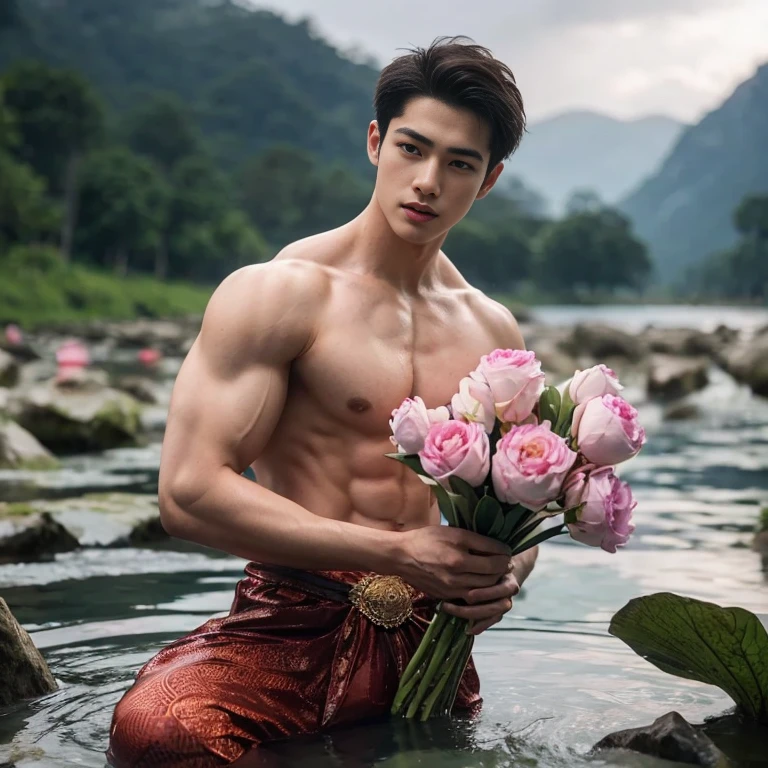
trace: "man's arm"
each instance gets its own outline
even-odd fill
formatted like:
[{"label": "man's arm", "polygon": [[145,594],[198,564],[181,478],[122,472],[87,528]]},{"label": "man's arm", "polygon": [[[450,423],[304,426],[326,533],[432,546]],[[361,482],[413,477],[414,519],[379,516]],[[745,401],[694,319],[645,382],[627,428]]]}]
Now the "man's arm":
[{"label": "man's arm", "polygon": [[239,474],[261,455],[277,425],[286,401],[290,364],[312,345],[320,314],[329,299],[330,286],[324,273],[312,263],[282,260],[240,270],[221,283],[208,304],[200,333],[180,370],[174,387],[162,453],[159,483],[161,521],[169,534],[251,560],[306,569],[331,570],[367,570],[400,575],[417,588],[437,598],[464,597],[471,588],[494,585],[509,565],[509,548],[475,533],[437,525],[405,532],[390,532],[321,517]]},{"label": "man's arm", "polygon": [[159,482],[161,520],[168,533],[248,559],[311,568],[361,569],[382,566],[393,538],[386,533],[322,518],[240,475],[263,451],[277,424],[285,404],[290,363],[311,345],[318,313],[328,294],[324,276],[314,265],[292,261],[279,261],[242,269],[229,276],[214,293],[207,308],[200,333],[181,368],[174,387],[162,452]]}]

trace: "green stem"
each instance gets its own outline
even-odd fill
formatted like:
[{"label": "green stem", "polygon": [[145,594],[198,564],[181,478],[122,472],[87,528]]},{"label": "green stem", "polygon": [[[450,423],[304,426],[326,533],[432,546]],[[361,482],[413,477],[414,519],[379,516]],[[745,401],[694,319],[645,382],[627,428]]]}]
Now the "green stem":
[{"label": "green stem", "polygon": [[455,675],[456,662],[463,654],[465,641],[470,639],[466,633],[467,621],[463,619],[457,626],[452,637],[449,654],[445,661],[444,667],[432,691],[422,704],[420,720],[424,721],[430,718],[437,702],[443,699],[447,682]]},{"label": "green stem", "polygon": [[445,660],[456,627],[456,623],[461,620],[454,616],[450,616],[448,622],[440,635],[426,671],[422,679],[416,694],[407,711],[406,718],[412,718],[416,714],[435,676]]},{"label": "green stem", "polygon": [[440,611],[438,605],[438,609],[414,654],[402,675],[399,684],[391,710],[391,714],[398,714],[413,686],[423,675],[422,663],[449,617],[446,613]]},{"label": "green stem", "polygon": [[463,646],[463,652],[455,669],[455,673],[446,689],[446,694],[444,698],[440,703],[441,709],[445,714],[449,714],[453,708],[457,694],[473,649],[475,636],[468,635]]}]

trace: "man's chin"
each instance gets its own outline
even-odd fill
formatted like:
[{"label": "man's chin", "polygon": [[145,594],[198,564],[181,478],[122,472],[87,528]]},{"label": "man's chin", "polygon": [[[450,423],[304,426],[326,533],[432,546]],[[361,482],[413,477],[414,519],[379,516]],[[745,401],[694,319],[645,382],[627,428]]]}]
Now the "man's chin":
[{"label": "man's chin", "polygon": [[430,227],[422,225],[410,226],[408,223],[398,222],[394,225],[390,219],[390,225],[397,236],[405,242],[415,245],[425,245],[434,240],[442,236],[443,231],[437,232],[434,227]]}]

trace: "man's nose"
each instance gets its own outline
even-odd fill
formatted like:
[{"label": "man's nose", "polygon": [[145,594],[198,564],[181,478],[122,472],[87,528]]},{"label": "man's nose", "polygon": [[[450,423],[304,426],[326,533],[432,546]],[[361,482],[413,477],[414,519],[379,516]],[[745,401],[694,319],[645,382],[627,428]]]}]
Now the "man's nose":
[{"label": "man's nose", "polygon": [[420,172],[414,180],[413,185],[414,190],[418,191],[425,196],[430,196],[437,197],[440,193],[440,175],[437,163],[431,163],[427,162],[422,164],[419,170]]}]

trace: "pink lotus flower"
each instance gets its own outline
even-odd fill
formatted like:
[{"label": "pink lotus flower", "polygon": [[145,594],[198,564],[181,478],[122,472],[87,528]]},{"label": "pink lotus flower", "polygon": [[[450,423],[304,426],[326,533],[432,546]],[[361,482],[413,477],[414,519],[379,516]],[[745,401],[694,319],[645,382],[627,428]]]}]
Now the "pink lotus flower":
[{"label": "pink lotus flower", "polygon": [[486,432],[492,432],[496,420],[494,399],[489,385],[484,376],[474,370],[470,375],[461,380],[458,393],[454,395],[451,401],[451,407],[454,418],[467,422],[475,422],[483,424]]},{"label": "pink lotus flower", "polygon": [[8,344],[12,346],[18,346],[22,344],[23,340],[23,335],[21,330],[17,324],[8,324],[5,328],[5,337]]},{"label": "pink lotus flower", "polygon": [[569,449],[565,439],[552,432],[550,422],[545,420],[539,425],[514,426],[498,443],[493,459],[491,472],[494,490],[500,500],[510,503],[519,503],[534,511],[538,511],[561,495],[563,483],[578,455]]},{"label": "pink lotus flower", "polygon": [[451,420],[434,424],[429,430],[423,448],[419,453],[422,468],[443,486],[449,487],[449,477],[457,476],[473,486],[481,485],[487,476],[490,468],[490,442],[482,424],[476,423],[468,423],[458,420]]},{"label": "pink lotus flower", "polygon": [[639,425],[637,410],[619,396],[607,394],[599,398],[594,398],[578,405],[574,412],[571,434],[576,438],[579,451],[591,462],[601,466],[614,465],[626,460],[637,454],[646,441],[645,430]]},{"label": "pink lotus flower", "polygon": [[498,349],[482,357],[476,371],[483,376],[489,385],[494,399],[496,415],[504,422],[513,423],[520,423],[529,417],[544,388],[545,376],[541,370],[541,366],[533,351],[504,349]]},{"label": "pink lotus flower", "polygon": [[400,453],[416,454],[423,448],[426,435],[433,424],[449,420],[450,416],[447,407],[441,406],[436,409],[427,409],[421,397],[417,396],[413,398],[406,398],[397,409],[393,410],[391,419],[389,423],[393,434],[390,440]]},{"label": "pink lotus flower", "polygon": [[590,546],[600,547],[609,553],[615,553],[618,547],[625,545],[635,528],[632,522],[632,514],[637,504],[628,483],[622,481],[616,476],[612,467],[602,467],[588,472],[582,469],[576,472],[566,481],[565,488],[566,507],[583,506],[578,513],[578,522],[569,524],[570,535],[576,540]]},{"label": "pink lotus flower", "polygon": [[614,371],[603,364],[599,364],[589,368],[576,372],[568,387],[568,392],[573,403],[577,405],[597,397],[601,397],[606,394],[617,395],[624,389]]}]

